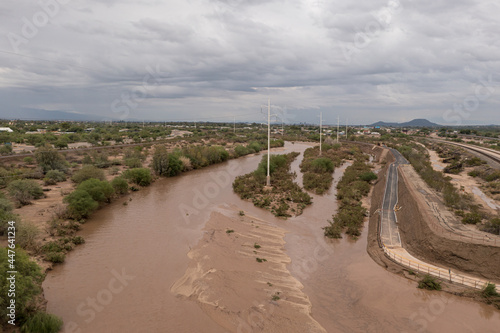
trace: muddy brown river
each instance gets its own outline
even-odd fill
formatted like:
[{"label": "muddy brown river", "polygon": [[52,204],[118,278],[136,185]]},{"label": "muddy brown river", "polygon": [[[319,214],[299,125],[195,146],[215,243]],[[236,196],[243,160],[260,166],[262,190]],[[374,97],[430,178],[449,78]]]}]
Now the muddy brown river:
[{"label": "muddy brown river", "polygon": [[[184,174],[178,177],[159,180],[151,186],[115,202],[94,214],[80,233],[87,241],[67,256],[66,262],[49,272],[43,285],[49,312],[61,316],[65,323],[64,332],[100,333],[137,332],[227,332],[212,320],[195,302],[177,297],[169,289],[184,273],[189,264],[188,252],[203,236],[203,228],[211,213],[222,205],[236,205],[241,209],[287,230],[286,251],[292,262],[288,267],[293,276],[301,282],[312,304],[312,316],[329,332],[499,332],[500,312],[488,306],[448,294],[419,290],[414,283],[388,272],[373,262],[366,252],[366,226],[358,241],[347,239],[331,241],[323,239],[321,228],[337,209],[334,190],[322,197],[314,196],[314,204],[305,209],[303,216],[286,220],[275,219],[271,214],[239,199],[231,190],[234,177],[254,170],[262,157],[257,154]],[[293,150],[303,152],[308,145],[287,143],[284,150],[278,150],[273,153]],[[341,178],[343,167],[335,171],[335,179]],[[298,173],[299,156],[291,167]]]}]

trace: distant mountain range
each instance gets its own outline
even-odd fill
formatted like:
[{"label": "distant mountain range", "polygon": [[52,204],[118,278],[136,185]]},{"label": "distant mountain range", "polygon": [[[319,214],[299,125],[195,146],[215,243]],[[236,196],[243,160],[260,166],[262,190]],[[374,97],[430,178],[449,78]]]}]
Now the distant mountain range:
[{"label": "distant mountain range", "polygon": [[441,125],[434,123],[431,122],[425,119],[414,119],[410,121],[402,123],[392,123],[380,121],[370,125],[376,127],[376,126],[383,127],[440,127]]},{"label": "distant mountain range", "polygon": [[42,109],[20,108],[15,110],[3,111],[0,114],[0,118],[7,119],[32,120],[44,120],[51,121],[55,120],[70,121],[109,121],[111,118],[107,118],[93,114],[86,114],[74,112],[58,111],[51,111]]}]

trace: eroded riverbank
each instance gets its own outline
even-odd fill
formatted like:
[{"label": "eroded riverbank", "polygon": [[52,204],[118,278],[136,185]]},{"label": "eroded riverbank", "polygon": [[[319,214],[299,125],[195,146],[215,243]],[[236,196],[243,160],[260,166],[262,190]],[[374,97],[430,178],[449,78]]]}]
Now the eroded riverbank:
[{"label": "eroded riverbank", "polygon": [[[336,210],[334,190],[322,197],[314,197],[312,206],[306,209],[303,215],[289,220],[275,219],[270,213],[241,200],[232,192],[231,184],[235,177],[255,169],[262,155],[246,157],[172,178],[160,180],[151,187],[133,195],[133,200],[125,207],[120,200],[98,212],[87,223],[82,233],[88,242],[68,255],[66,263],[48,274],[44,286],[49,311],[64,318],[66,332],[236,332],[233,326],[222,327],[196,302],[175,295],[170,289],[189,269],[191,260],[187,254],[199,244],[212,213],[219,211],[221,206],[228,205],[269,223],[270,227],[286,231],[284,248],[291,261],[286,268],[303,286],[302,292],[307,296],[312,306],[312,318],[329,332],[414,332],[418,331],[495,332],[500,323],[500,315],[490,307],[449,295],[418,290],[413,282],[392,274],[373,262],[366,252],[366,225],[358,242],[347,239],[328,241],[324,239],[322,227]],[[267,292],[247,303],[235,293],[226,292],[218,296],[227,304],[251,307],[256,300],[259,304],[272,301]],[[310,146],[287,143],[285,151],[302,151]],[[115,276],[124,273],[130,278],[123,283]],[[288,326],[288,332],[294,332],[293,326]],[[341,175],[338,170],[335,179]]]}]

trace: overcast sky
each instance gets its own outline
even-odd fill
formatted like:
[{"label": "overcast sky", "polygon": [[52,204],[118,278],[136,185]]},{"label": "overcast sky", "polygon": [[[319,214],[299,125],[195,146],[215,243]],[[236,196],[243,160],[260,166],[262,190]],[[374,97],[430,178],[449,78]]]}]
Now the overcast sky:
[{"label": "overcast sky", "polygon": [[271,98],[274,113],[282,113],[285,122],[318,122],[320,111],[327,123],[335,123],[338,115],[342,122],[368,124],[379,120],[400,122],[423,117],[441,124],[500,124],[500,5],[498,1],[476,0],[357,0],[100,0],[1,0],[0,8],[0,116],[27,109],[54,110],[97,115],[100,119],[209,120],[262,121],[261,107]]}]

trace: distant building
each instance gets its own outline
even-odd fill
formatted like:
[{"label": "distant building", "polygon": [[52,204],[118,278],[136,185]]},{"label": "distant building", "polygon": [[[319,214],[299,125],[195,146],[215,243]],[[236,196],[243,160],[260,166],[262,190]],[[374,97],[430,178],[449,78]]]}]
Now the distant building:
[{"label": "distant building", "polygon": [[0,132],[13,132],[13,130],[11,128],[7,127],[0,127]]},{"label": "distant building", "polygon": [[185,135],[189,136],[194,134],[193,133],[189,131],[183,131],[174,129],[174,131],[173,129],[170,136],[176,137],[177,136],[187,136]]}]

